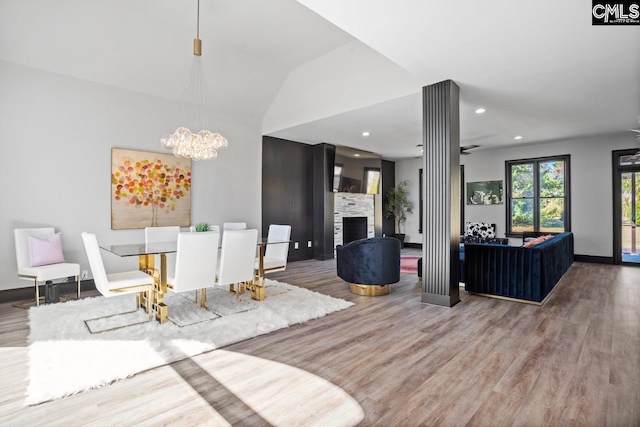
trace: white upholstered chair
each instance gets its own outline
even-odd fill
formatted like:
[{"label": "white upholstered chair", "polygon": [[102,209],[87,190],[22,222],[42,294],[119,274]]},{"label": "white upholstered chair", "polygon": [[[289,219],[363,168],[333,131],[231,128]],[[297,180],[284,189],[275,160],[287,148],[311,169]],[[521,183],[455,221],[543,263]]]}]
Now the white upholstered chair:
[{"label": "white upholstered chair", "polygon": [[[264,249],[263,266],[263,273],[282,271],[286,270],[287,258],[288,260],[289,241],[291,233],[291,225],[277,225],[273,224],[269,226],[267,241],[268,243]],[[255,261],[255,270],[259,272],[259,257]],[[273,242],[287,242],[285,243],[271,243]]]},{"label": "white upholstered chair", "polygon": [[[149,320],[153,320],[152,299],[152,294],[154,286],[154,278],[150,275],[138,270],[117,273],[107,274],[105,270],[98,243],[95,234],[83,232],[82,237],[96,288],[103,296],[108,297],[119,295],[144,292],[145,296],[146,308],[149,314]],[[141,301],[136,300],[136,310]]]},{"label": "white upholstered chair", "polygon": [[39,305],[40,300],[39,289],[39,282],[43,282],[72,277],[76,277],[77,287],[77,297],[80,298],[80,265],[75,263],[60,263],[30,267],[29,262],[27,236],[33,236],[42,239],[47,239],[55,234],[54,228],[50,227],[44,228],[24,228],[14,229],[15,244],[18,273],[20,279],[33,281],[35,286],[35,295],[36,305]]},{"label": "white upholstered chair", "polygon": [[253,283],[254,275],[254,264],[258,233],[254,228],[250,230],[232,230],[224,232],[222,242],[220,264],[218,268],[217,284],[221,286],[230,285],[230,291],[235,292],[237,296],[242,293],[247,286]]},{"label": "white upholstered chair", "polygon": [[[218,250],[220,236],[219,232],[202,232],[190,233],[181,233],[178,235],[175,274],[167,278],[167,287],[174,292],[196,291],[196,303],[197,301],[197,291],[214,286],[216,278]],[[202,296],[200,300],[200,305],[206,307],[206,293],[202,291]]]},{"label": "white upholstered chair", "polygon": [[230,222],[228,223],[223,223],[223,231],[234,230],[246,230],[248,225],[244,222]]},{"label": "white upholstered chair", "polygon": [[[164,226],[162,227],[145,227],[145,244],[169,242],[176,242],[178,238],[178,234],[180,233],[180,226]],[[167,276],[174,275],[176,258],[176,253],[166,253],[167,267]],[[161,264],[160,255],[154,255],[154,268],[158,269]]]}]

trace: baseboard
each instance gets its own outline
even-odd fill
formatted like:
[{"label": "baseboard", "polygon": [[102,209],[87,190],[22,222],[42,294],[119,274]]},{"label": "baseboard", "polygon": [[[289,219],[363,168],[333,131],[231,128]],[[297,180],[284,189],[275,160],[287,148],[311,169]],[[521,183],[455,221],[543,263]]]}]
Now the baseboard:
[{"label": "baseboard", "polygon": [[422,244],[420,243],[415,243],[405,242],[403,247],[410,248],[422,249]]},{"label": "baseboard", "polygon": [[303,254],[299,255],[290,255],[288,258],[287,262],[293,262],[306,260],[313,259],[313,257],[312,255],[308,255]]},{"label": "baseboard", "polygon": [[[35,300],[35,288],[32,286],[23,288],[4,290],[0,291],[0,303],[12,303],[17,301],[30,300],[28,299]],[[61,294],[75,294],[76,290],[76,282],[59,283],[57,286],[62,286]],[[82,292],[96,290],[94,281],[92,280],[87,280],[81,281],[81,295],[82,297]],[[44,295],[45,290],[44,285],[40,285],[40,295]]]},{"label": "baseboard", "polygon": [[612,257],[593,256],[587,255],[582,255],[574,254],[574,261],[590,263],[605,264],[614,265],[614,258]]}]

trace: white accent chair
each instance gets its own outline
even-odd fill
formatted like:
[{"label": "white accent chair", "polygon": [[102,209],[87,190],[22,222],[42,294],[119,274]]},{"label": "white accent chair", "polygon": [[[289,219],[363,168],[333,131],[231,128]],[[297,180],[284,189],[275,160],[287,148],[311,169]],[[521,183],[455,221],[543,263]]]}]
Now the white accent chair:
[{"label": "white accent chair", "polygon": [[244,222],[234,222],[232,223],[223,223],[223,231],[234,230],[246,230],[248,225]]},{"label": "white accent chair", "polygon": [[218,269],[217,284],[221,286],[230,285],[229,290],[238,296],[243,293],[247,286],[253,285],[254,277],[254,264],[258,234],[258,230],[252,229],[250,230],[233,230],[227,231],[223,234],[222,243],[220,264]]},{"label": "white accent chair", "polygon": [[[178,236],[180,232],[180,226],[164,226],[162,227],[145,227],[145,244],[169,242],[177,242]],[[167,277],[175,274],[176,254],[172,253],[166,254],[167,266]],[[154,268],[158,269],[161,264],[161,259],[160,255],[154,255]]]},{"label": "white accent chair", "polygon": [[[220,238],[219,232],[201,232],[193,233],[190,232],[186,233],[179,233],[177,244],[177,252],[175,274],[167,278],[167,288],[176,293],[190,291],[196,291],[195,301],[197,302],[198,291],[215,285],[217,267],[218,249]],[[206,307],[206,292],[201,292],[200,306]]]},{"label": "white accent chair", "polygon": [[29,267],[27,249],[27,235],[43,238],[47,238],[55,234],[55,229],[49,226],[44,228],[24,228],[14,229],[15,245],[18,273],[20,279],[33,281],[35,285],[35,297],[36,305],[39,306],[40,299],[39,288],[39,282],[44,282],[71,277],[75,277],[77,284],[77,298],[80,299],[80,265],[75,263],[62,263],[46,265],[34,267]]},{"label": "white accent chair", "polygon": [[[285,271],[288,257],[289,243],[291,232],[291,225],[279,225],[271,224],[269,228],[267,240],[267,244],[264,249],[263,266],[263,271],[260,273],[259,258],[255,259],[255,269],[262,280],[264,278],[263,274],[271,272]],[[285,243],[270,243],[272,242],[287,242]]]},{"label": "white accent chair", "polygon": [[[145,299],[147,311],[149,315],[149,321],[153,320],[152,299],[152,294],[154,287],[154,277],[138,270],[117,273],[107,274],[105,270],[98,243],[95,234],[83,232],[82,237],[92,273],[97,290],[105,297],[142,292],[146,293]],[[136,310],[141,302],[137,297],[136,300]]]}]

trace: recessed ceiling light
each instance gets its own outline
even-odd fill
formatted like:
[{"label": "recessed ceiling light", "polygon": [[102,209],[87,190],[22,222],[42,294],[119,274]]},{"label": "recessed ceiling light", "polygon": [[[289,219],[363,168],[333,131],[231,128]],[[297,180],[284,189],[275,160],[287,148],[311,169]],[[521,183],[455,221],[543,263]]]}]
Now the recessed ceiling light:
[{"label": "recessed ceiling light", "polygon": [[483,108],[479,108],[475,110],[476,115],[477,114],[481,114],[485,112],[486,110]]},{"label": "recessed ceiling light", "polygon": [[360,157],[360,154],[354,154],[354,157]]},{"label": "recessed ceiling light", "polygon": [[517,135],[519,136],[515,136],[514,138],[515,140],[519,140],[523,138],[524,137]]},{"label": "recessed ceiling light", "polygon": [[362,134],[362,136],[366,137],[370,135],[371,134],[367,131],[363,131]]}]

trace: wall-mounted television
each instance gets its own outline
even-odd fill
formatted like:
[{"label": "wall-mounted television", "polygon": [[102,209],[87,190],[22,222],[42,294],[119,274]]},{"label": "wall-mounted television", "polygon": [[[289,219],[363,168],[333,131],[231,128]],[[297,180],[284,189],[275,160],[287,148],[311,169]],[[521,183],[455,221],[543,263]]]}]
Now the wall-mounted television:
[{"label": "wall-mounted television", "polygon": [[343,192],[358,193],[377,194],[380,192],[381,158],[378,154],[367,152],[346,147],[336,147],[333,187],[333,192]]}]

